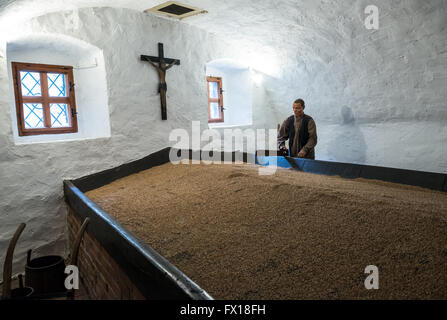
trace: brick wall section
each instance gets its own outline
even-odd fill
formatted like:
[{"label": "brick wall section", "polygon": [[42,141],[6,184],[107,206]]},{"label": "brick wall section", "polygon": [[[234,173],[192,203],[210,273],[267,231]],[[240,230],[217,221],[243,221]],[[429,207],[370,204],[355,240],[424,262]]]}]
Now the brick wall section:
[{"label": "brick wall section", "polygon": [[[91,233],[85,232],[79,249],[78,262],[79,273],[81,284],[91,299],[98,300],[143,300],[145,298],[114,260],[95,238]],[[81,218],[68,206],[68,230],[69,234],[70,248],[81,225]]]}]

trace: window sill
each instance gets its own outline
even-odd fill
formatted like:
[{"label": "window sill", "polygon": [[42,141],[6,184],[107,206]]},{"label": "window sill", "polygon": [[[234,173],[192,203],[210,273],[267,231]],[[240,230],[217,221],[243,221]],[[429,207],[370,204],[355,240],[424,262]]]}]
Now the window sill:
[{"label": "window sill", "polygon": [[225,124],[219,123],[221,124],[212,123],[210,123],[208,124],[210,129],[228,129],[237,128],[248,127],[252,127],[253,124],[241,124],[231,125]]},{"label": "window sill", "polygon": [[[21,137],[13,142],[16,146],[36,144],[50,144],[55,143],[74,142],[90,140],[111,139],[111,135],[102,137],[101,136],[95,137],[84,137],[80,136],[76,137],[72,136],[73,137],[66,137],[69,135],[75,135],[73,134],[64,134],[65,137],[59,136],[57,137],[53,135],[28,136],[24,139]],[[31,139],[34,137],[38,137],[40,138]]]}]

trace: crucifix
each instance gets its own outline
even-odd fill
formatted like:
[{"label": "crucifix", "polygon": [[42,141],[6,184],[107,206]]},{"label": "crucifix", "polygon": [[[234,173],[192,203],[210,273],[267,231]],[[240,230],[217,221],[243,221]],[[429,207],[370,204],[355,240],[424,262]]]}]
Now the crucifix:
[{"label": "crucifix", "polygon": [[[166,94],[167,90],[166,77],[166,71],[175,65],[180,65],[180,60],[167,58],[164,57],[164,51],[162,43],[158,43],[158,47],[159,55],[158,57],[141,55],[141,61],[146,61],[150,63],[157,71],[160,79],[159,90],[161,102],[162,120],[167,120],[167,107]],[[158,65],[155,64],[158,63]]]}]

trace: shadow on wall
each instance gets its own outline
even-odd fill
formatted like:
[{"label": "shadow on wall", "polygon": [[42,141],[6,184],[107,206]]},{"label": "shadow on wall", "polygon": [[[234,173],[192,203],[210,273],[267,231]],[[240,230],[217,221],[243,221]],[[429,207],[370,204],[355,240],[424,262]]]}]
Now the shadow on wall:
[{"label": "shadow on wall", "polygon": [[327,153],[329,157],[328,160],[340,162],[357,163],[364,164],[366,161],[366,151],[367,147],[364,136],[356,122],[356,120],[351,108],[344,106],[340,109],[341,117],[341,124],[335,132],[328,144],[328,149]]}]

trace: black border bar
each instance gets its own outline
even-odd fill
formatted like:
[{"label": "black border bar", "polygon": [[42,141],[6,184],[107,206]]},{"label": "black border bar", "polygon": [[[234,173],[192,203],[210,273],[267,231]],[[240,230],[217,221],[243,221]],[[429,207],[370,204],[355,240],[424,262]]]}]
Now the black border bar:
[{"label": "black border bar", "polygon": [[390,182],[421,187],[434,190],[447,192],[447,174],[411,170],[383,167],[364,165],[323,161],[285,157],[275,157],[270,155],[264,156],[258,154],[256,157],[257,164],[264,165],[272,165],[276,160],[276,166],[284,168],[292,168],[299,171],[310,173],[332,176],[336,175],[341,177],[351,179],[360,178],[380,180]]}]

